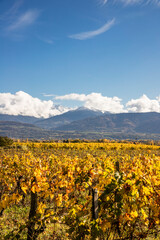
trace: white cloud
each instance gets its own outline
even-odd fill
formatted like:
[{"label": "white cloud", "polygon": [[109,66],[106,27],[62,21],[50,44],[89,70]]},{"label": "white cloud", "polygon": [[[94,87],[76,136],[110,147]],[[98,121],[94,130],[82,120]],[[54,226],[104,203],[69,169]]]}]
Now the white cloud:
[{"label": "white cloud", "polygon": [[51,45],[55,43],[54,42],[53,40],[48,38],[38,37],[42,42],[46,43]]},{"label": "white cloud", "polygon": [[45,37],[38,35],[37,34],[37,38],[43,42],[49,44],[49,45],[53,45],[54,44],[54,40],[53,39],[49,37]]},{"label": "white cloud", "polygon": [[90,109],[99,110],[103,112],[107,111],[113,113],[132,112],[159,112],[160,114],[160,96],[155,99],[150,99],[145,95],[142,96],[138,99],[132,99],[128,101],[126,105],[121,104],[121,99],[117,97],[113,97],[113,98],[105,96],[104,95],[103,97],[101,93],[92,93],[87,95],[83,94],[79,94],[74,93],[66,95],[54,97],[56,98],[54,99],[65,100],[74,100],[83,102],[84,106]]},{"label": "white cloud", "polygon": [[84,94],[71,93],[71,94],[60,96],[56,96],[55,99],[62,100],[70,100],[85,101],[86,100],[86,96],[89,96]]},{"label": "white cloud", "polygon": [[39,15],[39,11],[37,10],[29,10],[27,11],[17,18],[13,23],[8,26],[7,30],[9,31],[13,31],[18,30],[33,24],[35,22]]},{"label": "white cloud", "polygon": [[22,91],[19,91],[14,94],[8,93],[0,93],[0,113],[2,114],[17,115],[32,116],[40,118],[41,117],[47,118],[51,116],[58,115],[65,112],[69,110],[69,108],[65,108],[61,106],[55,106],[53,102],[54,101],[49,100],[47,101],[43,101],[37,98],[35,98],[26,93]]},{"label": "white cloud", "polygon": [[130,5],[143,3],[145,1],[141,0],[119,0],[116,2],[120,1],[126,5]]},{"label": "white cloud", "polygon": [[49,94],[43,93],[41,94],[45,97],[56,97],[56,95],[54,94]]},{"label": "white cloud", "polygon": [[100,0],[100,2],[104,5],[110,1],[111,2],[115,3],[115,2],[124,4],[126,6],[138,4],[148,5],[149,4],[154,4],[158,6],[160,6],[160,0],[113,0],[115,1],[111,0]]},{"label": "white cloud", "polygon": [[44,42],[49,44],[53,44],[55,42],[51,39],[44,39],[41,41],[45,41]]},{"label": "white cloud", "polygon": [[131,112],[159,112],[160,114],[160,97],[157,97],[157,98],[153,100],[149,99],[146,95],[144,95],[138,99],[133,99],[129,101],[126,105],[128,111]]},{"label": "white cloud", "polygon": [[108,1],[109,0],[99,0],[99,2],[101,5],[105,5]]},{"label": "white cloud", "polygon": [[116,0],[117,2],[121,2],[125,5],[129,5],[140,4],[148,5],[149,4],[154,4],[158,6],[160,6],[160,0]]},{"label": "white cloud", "polygon": [[11,19],[15,17],[19,9],[23,3],[25,1],[21,0],[18,0],[14,2],[14,3],[4,14],[0,15],[0,20],[7,20]]},{"label": "white cloud", "polygon": [[[153,1],[156,5],[160,7],[160,0],[153,0]],[[150,1],[151,1],[152,0],[150,0]]]},{"label": "white cloud", "polygon": [[112,113],[116,113],[125,112],[124,107],[121,103],[121,99],[120,99],[117,97],[109,98],[111,97],[102,96],[102,94],[100,93],[92,93],[87,95],[83,94],[79,94],[73,93],[67,95],[55,97],[55,99],[64,100],[75,100],[79,101],[84,102],[84,107],[91,109],[98,110],[105,112],[107,111]]},{"label": "white cloud", "polygon": [[96,30],[92,31],[84,32],[76,34],[71,35],[68,37],[79,40],[83,40],[91,38],[101,34],[109,30],[115,23],[115,18],[109,21],[104,25],[100,28]]},{"label": "white cloud", "polygon": [[144,95],[137,99],[130,99],[125,106],[121,103],[121,99],[117,97],[110,97],[104,96],[100,93],[81,94],[73,93],[66,95],[62,96],[48,95],[54,97],[55,101],[50,100],[42,100],[38,98],[35,98],[28,94],[22,91],[19,91],[14,94],[8,93],[0,93],[0,114],[2,114],[32,116],[40,118],[46,118],[64,113],[75,108],[71,108],[60,106],[55,105],[56,100],[67,101],[67,100],[80,101],[84,107],[93,110],[98,110],[104,112],[116,113],[131,112],[160,112],[160,96],[155,99],[150,99],[145,95]]}]

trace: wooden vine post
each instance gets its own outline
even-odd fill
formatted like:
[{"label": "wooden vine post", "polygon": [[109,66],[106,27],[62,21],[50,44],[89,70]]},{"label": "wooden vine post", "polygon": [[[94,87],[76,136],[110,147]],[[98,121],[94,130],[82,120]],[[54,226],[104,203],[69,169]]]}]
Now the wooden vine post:
[{"label": "wooden vine post", "polygon": [[[119,236],[121,236],[120,225],[120,221],[119,219],[121,211],[121,194],[119,193],[119,189],[117,188],[115,192],[115,196],[116,210],[116,218],[115,222],[116,230]],[[120,166],[119,161],[116,161],[115,166],[116,174],[117,174],[116,178],[117,180],[117,184],[119,185],[122,179],[121,180],[120,170]]]},{"label": "wooden vine post", "polygon": [[[32,191],[32,189],[31,191],[31,200],[30,209],[29,218],[28,229],[27,240],[36,240],[37,237],[35,229],[36,219],[37,202],[37,193]],[[35,176],[32,180],[31,184],[31,190],[32,188],[33,186],[36,182],[36,180]]]},{"label": "wooden vine post", "polygon": [[[91,230],[91,239],[93,240],[98,239],[97,236],[96,221],[98,218],[98,191],[95,187],[94,189],[95,181],[93,178],[92,183],[92,210],[91,208],[92,214],[92,218],[93,224]],[[93,165],[92,167],[94,167]]]},{"label": "wooden vine post", "polygon": [[97,189],[93,189],[92,187],[92,219],[95,220],[98,218],[98,193]]},{"label": "wooden vine post", "polygon": [[97,189],[92,188],[92,218],[93,224],[91,230],[91,239],[93,240],[98,239],[97,236],[96,221],[98,218],[98,193]]}]

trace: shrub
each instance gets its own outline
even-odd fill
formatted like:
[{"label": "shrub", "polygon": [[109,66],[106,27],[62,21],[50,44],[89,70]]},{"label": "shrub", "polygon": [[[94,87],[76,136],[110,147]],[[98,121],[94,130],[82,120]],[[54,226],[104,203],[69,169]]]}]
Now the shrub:
[{"label": "shrub", "polygon": [[13,140],[7,137],[4,137],[0,136],[0,147],[7,146],[9,146],[13,144]]}]

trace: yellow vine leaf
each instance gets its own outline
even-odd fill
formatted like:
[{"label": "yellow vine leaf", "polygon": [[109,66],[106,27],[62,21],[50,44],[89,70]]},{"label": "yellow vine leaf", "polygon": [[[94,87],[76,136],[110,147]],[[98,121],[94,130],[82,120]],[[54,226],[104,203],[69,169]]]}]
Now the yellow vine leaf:
[{"label": "yellow vine leaf", "polygon": [[138,213],[135,209],[135,211],[131,211],[130,215],[131,215],[132,218],[134,218],[138,217]]},{"label": "yellow vine leaf", "polygon": [[148,217],[148,216],[144,210],[142,208],[141,210],[142,216],[144,220]]},{"label": "yellow vine leaf", "polygon": [[21,188],[24,193],[27,194],[28,187],[26,186],[28,185],[23,185]]}]

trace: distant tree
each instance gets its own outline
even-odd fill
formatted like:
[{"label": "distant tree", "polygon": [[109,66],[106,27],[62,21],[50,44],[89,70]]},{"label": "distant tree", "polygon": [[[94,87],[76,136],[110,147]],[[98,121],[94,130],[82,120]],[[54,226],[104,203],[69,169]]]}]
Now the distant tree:
[{"label": "distant tree", "polygon": [[9,146],[13,144],[13,140],[7,137],[0,136],[0,147],[7,146]]}]

